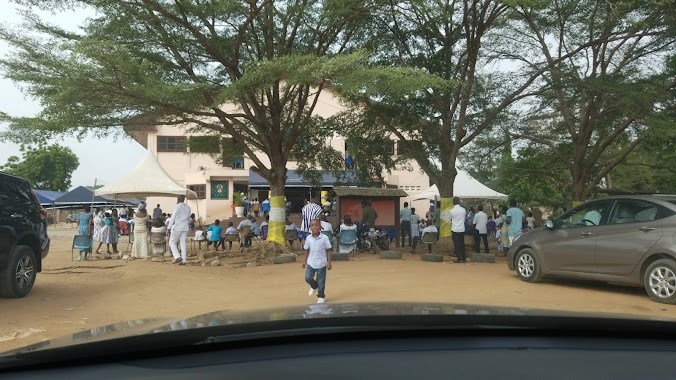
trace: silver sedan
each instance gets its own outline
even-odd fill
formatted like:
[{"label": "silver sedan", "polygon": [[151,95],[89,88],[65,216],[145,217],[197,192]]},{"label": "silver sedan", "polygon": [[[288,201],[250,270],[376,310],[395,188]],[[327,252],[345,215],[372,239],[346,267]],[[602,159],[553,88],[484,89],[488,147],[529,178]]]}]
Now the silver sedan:
[{"label": "silver sedan", "polygon": [[603,281],[644,287],[651,298],[658,302],[676,304],[676,197],[658,196],[612,196],[591,201],[576,207],[554,220],[548,220],[544,226],[523,235],[514,241],[508,252],[507,259],[509,269],[514,270],[523,281],[538,282],[545,276],[552,276]]}]

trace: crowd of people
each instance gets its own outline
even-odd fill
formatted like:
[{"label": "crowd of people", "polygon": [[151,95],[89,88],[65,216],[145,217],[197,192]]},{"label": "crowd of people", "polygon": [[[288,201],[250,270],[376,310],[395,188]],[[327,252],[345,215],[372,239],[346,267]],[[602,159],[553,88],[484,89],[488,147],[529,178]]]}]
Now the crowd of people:
[{"label": "crowd of people", "polygon": [[[185,202],[185,196],[179,196],[174,210],[172,214],[163,213],[159,203],[153,211],[152,216],[148,214],[145,202],[141,202],[135,210],[131,207],[118,209],[114,208],[108,211],[101,209],[91,212],[91,207],[86,205],[80,215],[78,229],[78,235],[89,235],[91,239],[90,247],[94,247],[94,241],[99,242],[95,252],[102,255],[106,259],[110,259],[115,254],[119,254],[118,247],[120,236],[133,234],[133,242],[130,257],[137,259],[145,259],[150,256],[147,242],[150,234],[158,233],[169,235],[169,245],[176,264],[186,265],[187,239],[188,231],[195,228],[195,215],[191,213],[190,208]],[[89,260],[93,249],[81,248],[78,261]],[[159,253],[160,242],[152,242],[153,253]],[[106,243],[106,252],[101,252],[102,245]],[[161,241],[162,253],[164,250],[164,241]],[[110,249],[112,245],[112,253]]]},{"label": "crowd of people", "polygon": [[[499,210],[492,210],[487,214],[484,210],[483,205],[466,209],[460,205],[460,199],[456,197],[452,200],[454,205],[450,212],[452,239],[458,262],[466,262],[465,241],[465,235],[471,235],[474,241],[473,248],[475,253],[480,253],[483,245],[484,252],[488,253],[491,238],[495,240],[497,252],[507,251],[514,239],[524,233],[537,227],[536,219],[530,211],[526,214],[518,207],[515,200],[510,201],[510,207],[504,207]],[[424,233],[436,233],[438,240],[441,217],[440,202],[431,203],[424,219],[419,219],[415,208],[409,208],[409,204],[405,201],[404,206],[400,211],[401,241],[401,247],[411,247],[414,254],[417,243],[421,240]]]}]

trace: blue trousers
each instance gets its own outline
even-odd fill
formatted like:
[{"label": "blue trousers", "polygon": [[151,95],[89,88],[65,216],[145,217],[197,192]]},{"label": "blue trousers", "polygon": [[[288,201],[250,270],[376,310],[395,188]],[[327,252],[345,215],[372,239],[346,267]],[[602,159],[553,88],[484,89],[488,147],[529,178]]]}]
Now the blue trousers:
[{"label": "blue trousers", "polygon": [[317,269],[313,268],[309,265],[306,265],[305,281],[310,285],[312,289],[318,289],[317,296],[319,298],[325,298],[325,292],[326,278],[327,268],[325,267]]}]

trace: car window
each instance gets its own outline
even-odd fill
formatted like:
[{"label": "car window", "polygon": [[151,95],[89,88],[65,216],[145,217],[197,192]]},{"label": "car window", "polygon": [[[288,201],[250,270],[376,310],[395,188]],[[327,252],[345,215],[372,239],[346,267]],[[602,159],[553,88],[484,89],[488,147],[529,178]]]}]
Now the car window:
[{"label": "car window", "polygon": [[652,221],[658,219],[658,212],[659,208],[658,205],[649,202],[637,200],[622,200],[617,202],[610,219],[610,224],[617,224],[634,223]]},{"label": "car window", "polygon": [[558,221],[558,227],[562,228],[566,228],[590,226],[595,226],[605,224],[603,217],[604,213],[607,209],[609,202],[605,201],[601,202],[594,202],[576,209],[570,211],[562,216]]}]

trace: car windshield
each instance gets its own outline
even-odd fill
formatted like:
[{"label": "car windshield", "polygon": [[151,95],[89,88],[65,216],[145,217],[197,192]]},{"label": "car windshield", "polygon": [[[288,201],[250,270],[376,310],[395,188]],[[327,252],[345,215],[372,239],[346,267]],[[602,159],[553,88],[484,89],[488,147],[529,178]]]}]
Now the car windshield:
[{"label": "car windshield", "polygon": [[[602,0],[533,2],[403,0],[399,1],[9,0],[0,2],[0,198],[0,353],[61,338],[65,345],[137,334],[240,323],[227,314],[265,311],[263,320],[344,316],[375,310],[367,305],[419,303],[423,306],[376,309],[383,313],[439,311],[451,315],[467,310],[494,315],[524,312],[613,314],[643,318],[676,319],[676,174],[671,163],[676,162],[676,37],[672,1],[607,2]],[[185,319],[213,312],[218,315],[189,321]]]}]

